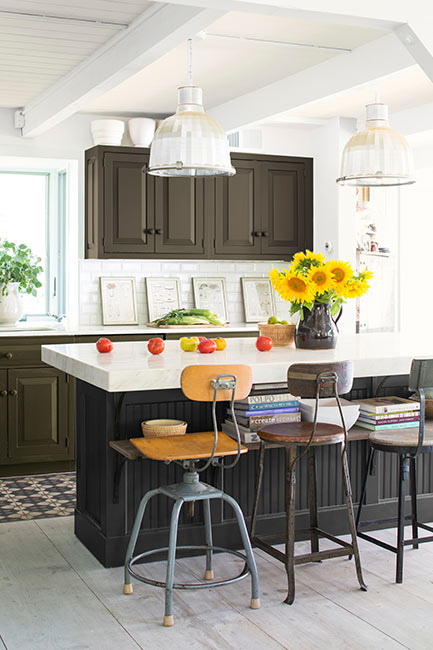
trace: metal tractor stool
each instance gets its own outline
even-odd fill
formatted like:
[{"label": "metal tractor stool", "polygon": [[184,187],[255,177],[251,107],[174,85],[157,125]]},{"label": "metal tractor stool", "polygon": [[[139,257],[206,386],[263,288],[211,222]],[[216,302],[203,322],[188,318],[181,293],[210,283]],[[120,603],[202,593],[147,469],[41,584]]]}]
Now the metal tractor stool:
[{"label": "metal tractor stool", "polygon": [[[417,505],[416,470],[416,461],[419,454],[433,453],[433,430],[425,431],[425,389],[433,390],[433,358],[425,360],[413,360],[409,380],[409,389],[419,393],[420,409],[420,420],[418,428],[406,428],[376,431],[372,432],[369,438],[370,448],[356,520],[356,527],[358,536],[396,554],[396,583],[403,583],[403,569],[404,547],[411,544],[414,549],[418,549],[420,543],[433,541],[433,536],[418,537],[418,527],[433,533],[433,528],[418,521]],[[361,522],[362,507],[364,503],[368,481],[376,451],[389,452],[399,455],[398,500],[398,516],[381,520]],[[395,547],[359,530],[368,526],[391,522],[397,523],[397,536]],[[405,516],[405,487],[410,474],[411,510],[411,515]],[[404,540],[404,530],[405,520],[412,521],[412,538]]]},{"label": "metal tractor stool", "polygon": [[[291,605],[295,598],[295,565],[336,557],[354,555],[357,575],[361,589],[366,592],[367,588],[363,580],[354,520],[350,479],[346,453],[347,433],[339,396],[350,391],[353,381],[353,367],[350,361],[340,363],[294,364],[288,369],[288,386],[289,392],[300,397],[316,399],[314,422],[281,423],[266,426],[257,431],[261,441],[254,502],[251,524],[251,542],[257,547],[284,563],[288,580],[288,595],[284,602]],[[265,443],[274,443],[285,446],[287,463],[286,486],[286,511],[285,554],[255,535],[257,513],[263,474]],[[315,447],[340,443],[345,496],[351,535],[351,543],[346,542],[320,529],[318,523]],[[308,453],[308,486],[310,521],[310,527],[297,533],[309,533],[311,542],[311,553],[295,556],[294,552],[295,540],[295,501],[296,463]],[[318,401],[320,397],[335,397],[341,418],[341,426],[317,422],[318,410]],[[324,537],[337,544],[339,548],[319,551],[319,537]],[[297,454],[298,447],[303,448]]]},{"label": "metal tractor stool", "polygon": [[[185,396],[194,401],[212,402],[213,431],[158,438],[143,438],[131,439],[132,443],[144,457],[165,462],[174,462],[186,469],[182,483],[158,488],[147,492],[141,500],[132,530],[125,561],[124,594],[133,593],[131,576],[142,582],[165,588],[165,613],[163,621],[164,626],[172,626],[174,622],[172,610],[172,589],[181,588],[186,589],[215,587],[236,582],[251,574],[252,589],[251,608],[258,609],[260,605],[257,569],[243,514],[237,502],[221,490],[199,481],[199,474],[212,465],[229,469],[235,467],[242,453],[249,451],[241,443],[234,410],[234,399],[244,399],[250,392],[252,384],[251,368],[244,365],[215,365],[211,366],[190,366],[184,369],[181,376],[181,387]],[[213,551],[222,551],[230,553],[244,560],[245,566],[239,575],[228,579],[213,582],[173,583],[176,549],[198,550],[203,549],[206,553],[205,580],[213,580],[212,557]],[[171,518],[168,547],[149,550],[138,555],[133,555],[146,507],[151,498],[159,494],[164,495],[174,501]],[[213,545],[210,499],[221,499],[230,505],[234,510],[246,554]],[[177,546],[178,521],[182,506],[187,503],[191,506],[197,501],[203,501],[206,545]],[[133,567],[140,559],[167,550],[168,556],[165,583],[138,575]],[[215,404],[220,401],[230,401],[232,416],[236,425],[237,441],[218,431]],[[225,456],[235,457],[230,462],[224,463]],[[202,465],[198,467],[199,460],[207,459]]]}]

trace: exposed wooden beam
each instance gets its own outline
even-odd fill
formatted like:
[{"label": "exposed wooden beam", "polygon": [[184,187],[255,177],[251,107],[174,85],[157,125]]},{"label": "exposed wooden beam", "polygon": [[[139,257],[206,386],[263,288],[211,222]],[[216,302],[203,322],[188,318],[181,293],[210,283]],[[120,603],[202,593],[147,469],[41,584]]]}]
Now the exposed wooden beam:
[{"label": "exposed wooden beam", "polygon": [[92,100],[116,86],[219,18],[223,12],[207,8],[156,4],[152,6],[131,23],[129,27],[115,36],[102,47],[23,109],[25,125],[22,130],[23,135],[31,137],[39,135],[88,105]]},{"label": "exposed wooden beam", "polygon": [[339,55],[319,64],[217,106],[208,108],[207,112],[220,122],[226,130],[232,130],[290,110],[295,108],[348,90],[354,87],[369,84],[378,79],[414,65],[414,59],[394,34],[390,34],[359,47],[349,54]]}]

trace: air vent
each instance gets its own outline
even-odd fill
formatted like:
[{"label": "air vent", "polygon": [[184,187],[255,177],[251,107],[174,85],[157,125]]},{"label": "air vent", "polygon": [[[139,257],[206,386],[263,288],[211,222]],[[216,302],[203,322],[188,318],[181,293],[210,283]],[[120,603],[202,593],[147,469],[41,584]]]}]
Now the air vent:
[{"label": "air vent", "polygon": [[263,134],[261,129],[244,129],[242,130],[233,132],[228,135],[228,139],[230,148],[235,149],[261,151],[263,150]]}]

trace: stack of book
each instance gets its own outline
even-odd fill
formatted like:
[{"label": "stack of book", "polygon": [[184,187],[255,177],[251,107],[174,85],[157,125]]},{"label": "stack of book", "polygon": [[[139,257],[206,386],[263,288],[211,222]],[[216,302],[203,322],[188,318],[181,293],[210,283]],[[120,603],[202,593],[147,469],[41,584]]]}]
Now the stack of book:
[{"label": "stack of book", "polygon": [[[257,431],[265,425],[284,422],[297,422],[301,420],[301,417],[298,399],[288,393],[276,394],[268,394],[254,395],[235,402],[235,413],[242,442],[255,442],[260,440]],[[235,425],[231,416],[231,411],[228,407],[227,412],[227,418],[222,425],[222,431],[231,437],[236,438],[236,430]]]},{"label": "stack of book", "polygon": [[420,406],[419,402],[394,396],[387,396],[389,397],[373,398],[355,401],[355,403],[360,404],[359,418],[356,423],[357,426],[374,431],[389,429],[407,428],[419,426],[420,412]]}]

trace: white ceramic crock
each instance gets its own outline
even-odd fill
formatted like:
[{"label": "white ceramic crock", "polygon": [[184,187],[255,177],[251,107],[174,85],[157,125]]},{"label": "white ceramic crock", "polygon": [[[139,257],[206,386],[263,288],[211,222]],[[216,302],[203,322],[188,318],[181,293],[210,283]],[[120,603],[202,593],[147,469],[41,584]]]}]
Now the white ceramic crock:
[{"label": "white ceramic crock", "polygon": [[152,141],[156,126],[155,120],[148,118],[133,118],[128,121],[128,127],[131,140],[136,147],[149,147]]},{"label": "white ceramic crock", "polygon": [[0,326],[7,325],[15,325],[23,314],[23,305],[22,296],[18,291],[19,283],[9,283],[7,288],[8,294],[6,295],[2,295],[0,290]]},{"label": "white ceramic crock", "polygon": [[108,145],[117,146],[121,145],[123,135],[125,127],[125,123],[121,120],[101,119],[99,120],[93,120],[91,123],[91,131],[93,140],[95,145]]}]

